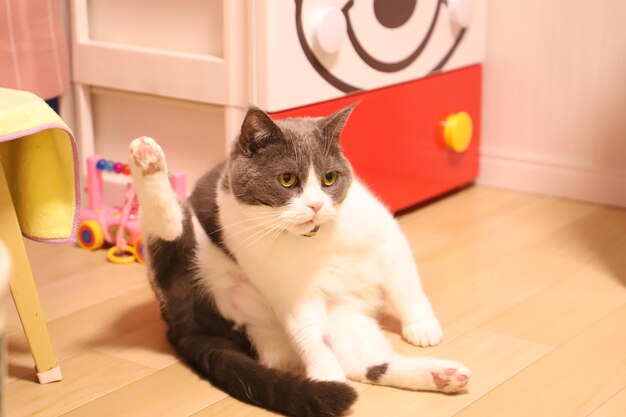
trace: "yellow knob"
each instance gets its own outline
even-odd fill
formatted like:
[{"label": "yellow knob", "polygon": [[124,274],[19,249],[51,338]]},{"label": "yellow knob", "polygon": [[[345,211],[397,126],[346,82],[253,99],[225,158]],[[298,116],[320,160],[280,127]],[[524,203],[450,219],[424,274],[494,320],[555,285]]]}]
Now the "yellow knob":
[{"label": "yellow knob", "polygon": [[444,123],[444,128],[443,135],[445,142],[449,148],[456,152],[461,153],[465,151],[469,146],[471,142],[473,131],[473,125],[471,117],[467,112],[458,112],[460,113],[453,114],[447,117]]}]

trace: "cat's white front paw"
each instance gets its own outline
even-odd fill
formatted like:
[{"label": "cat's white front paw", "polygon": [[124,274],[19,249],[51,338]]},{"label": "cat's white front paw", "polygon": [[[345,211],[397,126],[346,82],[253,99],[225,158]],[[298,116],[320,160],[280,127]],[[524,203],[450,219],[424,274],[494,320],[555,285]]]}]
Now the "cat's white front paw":
[{"label": "cat's white front paw", "polygon": [[167,171],[164,154],[161,148],[155,140],[149,137],[141,137],[131,141],[129,159],[131,170],[136,175],[140,169],[142,175],[151,175],[160,172],[166,173]]},{"label": "cat's white front paw", "polygon": [[168,179],[166,160],[162,149],[154,139],[147,137],[140,137],[131,142],[129,152],[129,164],[131,169],[139,203],[142,208],[141,223],[143,236],[153,235],[168,241],[172,241],[180,237],[183,231],[183,213]]},{"label": "cat's white front paw", "polygon": [[417,323],[410,323],[403,326],[402,331],[403,337],[410,343],[414,345],[424,347],[437,345],[441,342],[443,335],[441,327],[438,321],[434,317],[429,319],[421,321]]}]

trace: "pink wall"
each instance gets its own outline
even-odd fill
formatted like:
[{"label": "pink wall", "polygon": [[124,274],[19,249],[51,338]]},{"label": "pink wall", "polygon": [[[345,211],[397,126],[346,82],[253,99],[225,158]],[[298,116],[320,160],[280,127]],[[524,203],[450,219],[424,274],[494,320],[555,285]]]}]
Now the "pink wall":
[{"label": "pink wall", "polygon": [[525,2],[489,1],[486,63],[484,69],[484,95],[482,164],[479,182],[484,184],[586,200],[614,205],[626,206],[626,28],[623,18],[626,14],[626,1],[593,2],[581,0],[530,0]]}]

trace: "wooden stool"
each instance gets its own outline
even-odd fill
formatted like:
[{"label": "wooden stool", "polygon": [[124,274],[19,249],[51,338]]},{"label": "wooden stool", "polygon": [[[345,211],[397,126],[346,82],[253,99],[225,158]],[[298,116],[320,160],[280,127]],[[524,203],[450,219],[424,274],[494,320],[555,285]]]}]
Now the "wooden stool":
[{"label": "wooden stool", "polygon": [[60,368],[52,348],[46,324],[44,320],[38,295],[23,240],[21,231],[1,162],[0,160],[0,239],[4,242],[13,260],[13,271],[10,281],[10,290],[35,362],[35,366],[39,382],[43,384],[61,380],[62,376]]},{"label": "wooden stool", "polygon": [[22,236],[41,242],[50,243],[69,243],[73,241],[77,228],[80,203],[80,190],[76,142],[71,131],[64,122],[42,99],[31,93],[10,89],[0,88],[0,240],[6,245],[13,263],[10,288],[25,334],[33,356],[39,382],[44,383],[62,380],[60,368],[53,351]]},{"label": "wooden stool", "polygon": [[8,292],[9,284],[9,280],[11,275],[12,265],[11,258],[5,246],[1,240],[0,243],[0,417],[6,416],[5,410],[6,402],[4,399],[4,391],[7,368],[6,357],[6,348],[5,327],[6,321],[5,314],[6,296]]}]

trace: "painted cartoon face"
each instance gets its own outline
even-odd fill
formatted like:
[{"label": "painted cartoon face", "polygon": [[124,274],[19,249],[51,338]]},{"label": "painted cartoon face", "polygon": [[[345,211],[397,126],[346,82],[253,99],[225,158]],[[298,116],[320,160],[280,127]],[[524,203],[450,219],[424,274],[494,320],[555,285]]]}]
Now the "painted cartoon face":
[{"label": "painted cartoon face", "polygon": [[310,64],[324,80],[342,92],[347,93],[383,86],[435,73],[449,66],[457,66],[468,60],[467,52],[459,48],[465,37],[472,14],[474,0],[384,0],[294,0],[296,7],[296,23],[299,43]]}]

